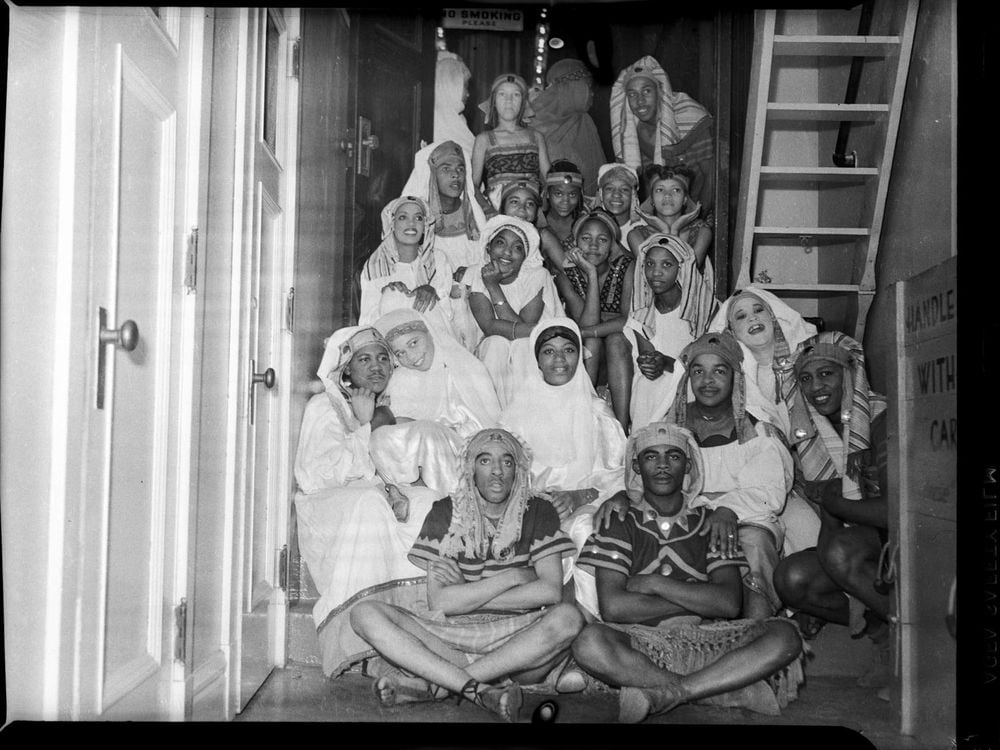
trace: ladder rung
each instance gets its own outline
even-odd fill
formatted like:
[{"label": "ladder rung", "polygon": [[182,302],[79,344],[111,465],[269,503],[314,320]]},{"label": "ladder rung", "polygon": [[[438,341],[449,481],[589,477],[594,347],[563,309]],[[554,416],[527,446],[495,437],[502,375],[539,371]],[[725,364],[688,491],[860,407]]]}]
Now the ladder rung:
[{"label": "ladder rung", "polygon": [[824,103],[768,102],[767,107],[767,115],[769,120],[831,121],[875,121],[883,119],[889,114],[889,104],[848,104]]},{"label": "ladder rung", "polygon": [[780,284],[772,283],[763,284],[755,282],[755,286],[777,293],[781,292],[790,293],[796,292],[831,295],[857,293],[861,291],[860,286],[856,284],[817,284],[795,283]]},{"label": "ladder rung", "polygon": [[809,56],[856,56],[881,57],[898,50],[900,43],[899,36],[833,36],[811,35],[775,35],[774,40],[774,54],[790,56],[794,55]]},{"label": "ladder rung", "polygon": [[870,229],[863,227],[774,227],[756,226],[753,233],[758,236],[774,236],[839,237],[852,238],[869,236]]},{"label": "ladder rung", "polygon": [[878,176],[878,168],[802,167],[771,166],[761,166],[760,171],[761,179],[776,180],[782,180],[828,182],[843,182],[857,181]]}]

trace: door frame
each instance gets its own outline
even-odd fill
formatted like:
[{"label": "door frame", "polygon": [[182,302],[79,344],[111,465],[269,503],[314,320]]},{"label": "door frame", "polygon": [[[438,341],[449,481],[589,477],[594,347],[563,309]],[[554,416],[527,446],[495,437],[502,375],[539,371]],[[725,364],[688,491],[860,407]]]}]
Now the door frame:
[{"label": "door frame", "polygon": [[[256,80],[258,47],[255,22],[250,13],[269,12],[262,8],[240,8],[235,23],[238,40],[235,95],[235,154],[233,173],[232,260],[229,305],[229,392],[232,396],[227,416],[226,480],[227,528],[230,532],[225,568],[229,644],[226,649],[228,665],[227,716],[231,718],[240,710],[241,690],[242,619],[245,581],[247,513],[253,502],[246,494],[248,474],[252,469],[246,420],[251,306],[246,298],[250,282],[250,253],[253,240],[255,203],[254,162],[258,136],[254,126],[262,101],[263,81]],[[294,276],[298,123],[298,80],[289,76],[291,58],[286,58],[279,63],[279,75],[285,76],[286,96],[279,104],[276,155],[282,166],[281,202],[284,217],[275,265],[281,277],[274,283],[283,305],[287,303]],[[270,483],[279,495],[271,506],[278,511],[273,519],[275,540],[287,540],[290,497],[290,429],[291,335],[284,315],[276,333],[275,360],[267,365],[275,369],[277,386],[272,421],[278,431],[276,460],[270,470],[278,473]],[[271,666],[284,666],[286,657],[287,597],[285,589],[274,587],[268,607],[268,659]],[[289,53],[299,35],[301,11],[296,8],[282,8]],[[278,566],[278,559],[271,558],[267,565]]]}]

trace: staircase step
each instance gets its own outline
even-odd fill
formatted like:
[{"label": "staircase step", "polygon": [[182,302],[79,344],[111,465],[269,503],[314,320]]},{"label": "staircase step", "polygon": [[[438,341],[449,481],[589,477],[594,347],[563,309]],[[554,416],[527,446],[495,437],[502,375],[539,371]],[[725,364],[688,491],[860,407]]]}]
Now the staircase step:
[{"label": "staircase step", "polygon": [[288,645],[287,658],[290,663],[302,665],[321,665],[322,661],[320,648],[315,625],[312,615],[312,609],[315,602],[303,600],[293,605],[289,610],[288,625]]},{"label": "staircase step", "polygon": [[877,121],[886,119],[889,113],[889,104],[851,104],[800,102],[768,102],[766,107],[767,119],[772,120],[813,121]]},{"label": "staircase step", "polygon": [[764,283],[754,283],[759,287],[780,295],[779,293],[807,293],[811,296],[833,296],[841,294],[853,294],[862,292],[860,286],[855,284],[815,284],[793,283],[786,284]]},{"label": "staircase step", "polygon": [[761,181],[779,181],[828,182],[835,183],[861,181],[878,176],[879,170],[873,167],[863,168],[819,167],[763,166],[759,169]]},{"label": "staircase step", "polygon": [[898,51],[901,39],[897,36],[850,36],[796,35],[774,35],[774,54],[788,56],[844,56],[883,57]]},{"label": "staircase step", "polygon": [[782,237],[787,236],[798,237],[855,238],[868,236],[870,232],[869,228],[861,227],[778,227],[754,226],[754,236],[765,236]]}]

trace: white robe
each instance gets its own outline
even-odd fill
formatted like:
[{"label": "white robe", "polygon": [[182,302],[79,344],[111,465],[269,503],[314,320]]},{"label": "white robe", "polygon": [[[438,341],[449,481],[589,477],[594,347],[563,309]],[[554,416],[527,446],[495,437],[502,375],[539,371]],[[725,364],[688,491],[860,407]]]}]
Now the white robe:
[{"label": "white robe", "polygon": [[396,521],[381,484],[375,477],[375,468],[369,454],[370,426],[366,424],[350,432],[325,392],[313,396],[306,406],[294,468],[299,490],[295,496],[299,548],[321,597],[313,607],[313,620],[318,627],[330,612],[362,590],[393,580],[424,576],[424,572],[408,561],[407,555],[431,506],[442,494],[425,487],[400,487],[411,503],[406,523]]},{"label": "white robe", "polygon": [[641,321],[629,317],[622,332],[630,343],[634,369],[630,407],[631,429],[636,430],[663,418],[672,404],[683,367],[678,358],[682,350],[693,341],[689,323],[680,317],[680,307],[668,313],[656,313],[655,331],[651,342],[656,350],[675,359],[673,372],[664,371],[656,380],[650,380],[643,375],[637,364],[639,351],[636,341],[636,333],[643,334]]}]

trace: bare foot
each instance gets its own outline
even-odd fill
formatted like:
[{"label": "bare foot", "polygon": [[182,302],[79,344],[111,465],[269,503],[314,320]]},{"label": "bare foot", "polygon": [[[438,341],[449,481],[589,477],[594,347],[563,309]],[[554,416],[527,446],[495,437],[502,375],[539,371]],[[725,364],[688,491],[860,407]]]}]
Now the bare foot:
[{"label": "bare foot", "polygon": [[426,680],[416,677],[410,677],[398,673],[382,676],[373,683],[372,690],[381,707],[390,707],[404,703],[413,702],[426,702],[435,700],[435,695],[430,685]]},{"label": "bare foot", "polygon": [[621,688],[619,698],[619,715],[618,719],[620,723],[638,723],[644,720],[649,716],[668,712],[685,700],[685,694],[679,684],[650,688],[625,687]]}]

